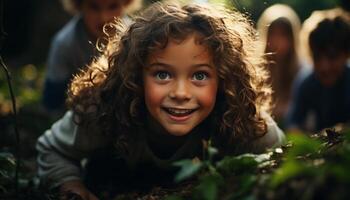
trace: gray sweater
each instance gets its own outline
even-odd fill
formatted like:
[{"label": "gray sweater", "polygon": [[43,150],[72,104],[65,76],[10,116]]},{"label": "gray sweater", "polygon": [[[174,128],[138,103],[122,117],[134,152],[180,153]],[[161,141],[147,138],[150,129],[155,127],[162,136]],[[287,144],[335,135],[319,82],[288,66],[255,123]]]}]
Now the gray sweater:
[{"label": "gray sweater", "polygon": [[[112,138],[102,134],[96,126],[92,125],[85,127],[77,126],[73,121],[73,115],[72,111],[68,111],[65,116],[52,125],[51,129],[48,130],[38,139],[36,147],[38,151],[38,173],[42,181],[52,187],[58,186],[67,181],[81,179],[81,162],[84,158],[88,158],[91,153],[98,149],[111,144]],[[162,168],[166,167],[169,163],[173,163],[174,161],[190,157],[195,154],[195,150],[201,142],[200,134],[192,134],[182,146],[176,151],[174,155],[167,159],[158,158],[152,151],[144,141],[140,148],[141,155],[134,159],[135,163],[139,159],[146,160]],[[255,141],[250,145],[246,152],[262,152],[268,148],[272,148],[281,145],[285,138],[283,133],[269,115],[264,114],[268,128],[267,134]]]}]

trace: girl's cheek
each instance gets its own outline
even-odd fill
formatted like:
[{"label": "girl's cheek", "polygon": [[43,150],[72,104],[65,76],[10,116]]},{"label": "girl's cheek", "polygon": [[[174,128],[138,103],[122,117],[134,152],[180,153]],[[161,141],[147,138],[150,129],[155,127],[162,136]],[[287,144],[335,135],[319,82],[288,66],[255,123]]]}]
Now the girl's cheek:
[{"label": "girl's cheek", "polygon": [[159,86],[155,84],[150,83],[145,85],[145,100],[147,104],[151,105],[160,104],[164,96],[165,90],[164,92],[164,88]]},{"label": "girl's cheek", "polygon": [[205,106],[210,107],[214,107],[216,99],[217,93],[217,85],[216,83],[212,83],[211,85],[206,88],[205,87],[205,91],[200,91],[199,89],[197,94],[202,105]]}]

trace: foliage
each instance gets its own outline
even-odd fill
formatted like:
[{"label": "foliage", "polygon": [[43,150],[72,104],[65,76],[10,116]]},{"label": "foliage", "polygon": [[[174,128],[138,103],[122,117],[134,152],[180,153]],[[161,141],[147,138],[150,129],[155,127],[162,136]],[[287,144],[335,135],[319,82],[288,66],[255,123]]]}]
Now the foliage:
[{"label": "foliage", "polygon": [[0,200],[19,200],[23,199],[28,200],[45,200],[58,199],[57,195],[51,194],[42,190],[38,188],[38,180],[34,177],[26,177],[25,171],[20,171],[21,173],[18,182],[18,191],[15,190],[15,182],[14,178],[15,170],[15,161],[14,156],[10,153],[0,153]]},{"label": "foliage", "polygon": [[[16,97],[17,109],[28,105],[36,104],[40,101],[42,84],[43,70],[39,70],[39,68],[33,65],[29,64],[24,66],[19,69],[13,69],[11,74],[13,89]],[[5,115],[10,113],[12,108],[11,104],[10,95],[8,88],[7,80],[5,74],[1,72],[0,75],[0,115]]]},{"label": "foliage", "polygon": [[[348,170],[350,166],[350,129],[345,128],[338,132],[333,129],[327,129],[320,133],[310,137],[302,134],[294,135],[290,134],[288,138],[288,143],[281,148],[273,149],[263,154],[245,154],[238,156],[228,156],[214,163],[212,158],[202,161],[197,160],[193,161],[188,160],[177,162],[176,165],[182,167],[176,179],[181,180],[191,177],[195,179],[195,186],[189,199],[206,199],[210,200],[221,199],[285,199],[287,194],[292,199],[347,199],[350,195],[347,190],[350,184],[350,173]],[[172,195],[166,200],[177,199],[182,199],[181,197]],[[209,147],[207,151],[212,151],[213,147]],[[190,196],[182,197],[186,199]]]},{"label": "foliage", "polygon": [[12,155],[7,153],[0,153],[0,194],[8,191],[8,184],[9,186],[12,182],[12,178],[14,173],[15,167],[15,163],[14,159]]},{"label": "foliage", "polygon": [[0,75],[0,130],[1,134],[0,147],[0,199],[9,200],[15,199],[38,200],[45,200],[50,199],[46,193],[38,188],[38,180],[34,175],[36,174],[35,163],[35,143],[38,135],[43,133],[53,121],[53,117],[44,112],[40,105],[44,68],[28,64],[19,68],[11,68],[10,71],[11,80],[16,101],[17,113],[17,119],[21,142],[19,150],[21,156],[19,172],[18,191],[15,190],[15,184],[14,180],[15,172],[15,161],[14,156],[9,152],[15,152],[15,146],[14,125],[11,100],[7,81],[5,73],[1,70]]}]

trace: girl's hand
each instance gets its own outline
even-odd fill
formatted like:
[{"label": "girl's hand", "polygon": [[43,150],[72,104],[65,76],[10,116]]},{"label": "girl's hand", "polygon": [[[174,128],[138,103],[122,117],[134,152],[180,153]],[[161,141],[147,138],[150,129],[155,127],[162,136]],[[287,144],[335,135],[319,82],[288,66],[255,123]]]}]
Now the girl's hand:
[{"label": "girl's hand", "polygon": [[86,188],[81,181],[77,180],[72,180],[74,181],[68,181],[62,184],[62,185],[60,188],[60,193],[64,195],[63,196],[62,200],[81,200],[79,199],[86,200],[100,200]]}]

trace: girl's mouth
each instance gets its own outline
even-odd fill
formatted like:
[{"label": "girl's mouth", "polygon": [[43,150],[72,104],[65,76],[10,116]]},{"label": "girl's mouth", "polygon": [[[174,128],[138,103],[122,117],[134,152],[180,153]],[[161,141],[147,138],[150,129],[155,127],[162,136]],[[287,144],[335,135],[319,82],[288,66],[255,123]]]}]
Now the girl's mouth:
[{"label": "girl's mouth", "polygon": [[175,121],[186,121],[189,117],[190,119],[190,115],[197,110],[198,110],[198,108],[194,109],[185,109],[171,108],[163,107],[163,110],[167,113],[168,113],[170,118]]}]

